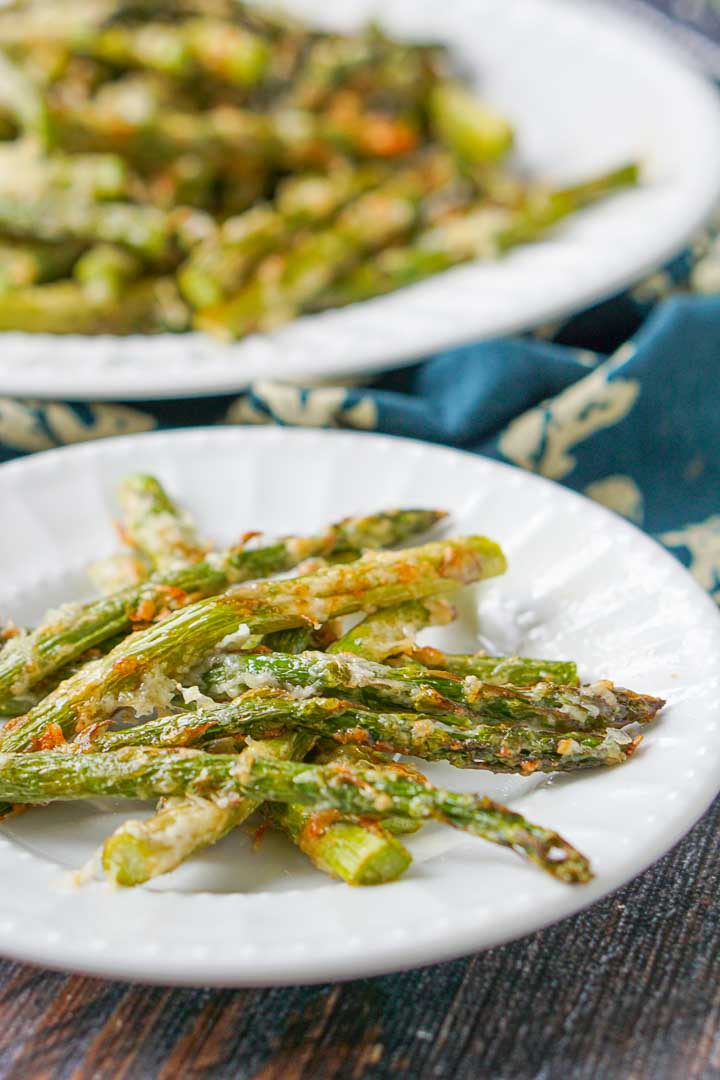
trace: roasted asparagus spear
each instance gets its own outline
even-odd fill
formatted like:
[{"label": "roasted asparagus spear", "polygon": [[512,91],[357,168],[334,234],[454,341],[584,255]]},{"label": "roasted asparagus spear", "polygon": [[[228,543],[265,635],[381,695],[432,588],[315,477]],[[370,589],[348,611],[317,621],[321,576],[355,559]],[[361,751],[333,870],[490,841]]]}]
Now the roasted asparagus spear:
[{"label": "roasted asparagus spear", "polygon": [[397,815],[420,821],[433,819],[511,849],[524,856],[557,879],[572,884],[587,882],[592,876],[587,860],[557,833],[526,821],[522,816],[483,797],[446,791],[421,782],[400,767],[357,767],[351,771],[344,765],[322,765],[273,759],[250,751],[241,762],[237,755],[212,754],[190,750],[156,750],[136,748],[101,754],[75,754],[54,750],[30,754],[0,753],[0,798],[17,805],[108,796],[135,798],[186,795],[214,796],[231,804],[245,798],[306,805],[379,820]]},{"label": "roasted asparagus spear", "polygon": [[401,510],[347,519],[312,537],[289,537],[268,545],[246,546],[242,544],[183,567],[153,576],[147,581],[86,605],[69,605],[8,650],[4,650],[0,663],[0,705],[8,697],[21,696],[34,686],[96,645],[204,597],[219,593],[232,585],[293,568],[310,556],[346,553],[359,554],[362,550],[400,543],[423,532],[444,515],[439,511]]}]

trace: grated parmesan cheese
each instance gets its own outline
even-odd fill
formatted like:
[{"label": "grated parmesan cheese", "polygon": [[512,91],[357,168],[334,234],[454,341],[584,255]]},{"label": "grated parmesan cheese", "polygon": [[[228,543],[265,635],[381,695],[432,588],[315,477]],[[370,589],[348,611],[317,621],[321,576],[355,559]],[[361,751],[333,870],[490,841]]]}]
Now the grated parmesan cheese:
[{"label": "grated parmesan cheese", "polygon": [[197,703],[202,706],[210,707],[216,704],[213,699],[202,693],[197,685],[189,686],[183,686],[177,683],[177,688],[181,695],[185,704]]},{"label": "grated parmesan cheese", "polygon": [[[159,713],[167,710],[177,689],[177,683],[158,669],[152,669],[146,673],[138,687],[122,691],[114,698],[114,707],[125,706],[133,707],[138,717],[147,716],[157,711]],[[113,695],[107,695],[101,700],[105,709],[112,705]]]},{"label": "grated parmesan cheese", "polygon": [[617,698],[613,692],[614,684],[607,680],[599,680],[587,686],[587,692],[601,698],[611,709],[616,709],[618,705]]},{"label": "grated parmesan cheese", "polygon": [[238,645],[243,645],[251,635],[250,627],[245,623],[241,623],[235,631],[225,636],[218,644],[217,648],[221,650],[232,650],[233,646]]}]

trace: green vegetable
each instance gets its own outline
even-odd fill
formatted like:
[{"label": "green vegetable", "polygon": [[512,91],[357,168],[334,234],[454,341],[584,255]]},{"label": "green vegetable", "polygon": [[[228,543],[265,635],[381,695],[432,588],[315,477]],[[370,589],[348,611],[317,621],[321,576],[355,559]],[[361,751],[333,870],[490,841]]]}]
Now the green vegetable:
[{"label": "green vegetable", "polygon": [[638,183],[638,165],[630,164],[569,188],[528,190],[518,206],[510,207],[499,205],[483,196],[474,203],[464,205],[431,227],[422,230],[410,244],[388,246],[371,260],[361,261],[348,272],[341,275],[313,299],[311,306],[315,311],[362,301],[421,281],[428,277],[472,260],[495,258],[516,245],[535,241],[564,218],[597,199]]},{"label": "green vegetable", "polygon": [[9,197],[23,200],[35,200],[71,194],[74,198],[86,201],[123,199],[129,194],[130,179],[128,167],[122,158],[115,154],[92,153],[68,155],[60,153],[44,154],[33,139],[21,139],[0,145],[0,193]]},{"label": "green vegetable", "polygon": [[368,615],[326,650],[331,654],[353,653],[367,659],[380,662],[397,653],[401,653],[413,648],[415,632],[431,625],[445,625],[455,618],[454,608],[445,600],[429,598],[424,600],[414,601]]},{"label": "green vegetable", "polygon": [[345,167],[323,175],[311,174],[291,175],[279,183],[274,204],[258,205],[238,216],[227,219],[212,236],[193,250],[189,259],[180,269],[178,277],[183,294],[195,307],[206,308],[221,302],[239,288],[260,259],[282,245],[289,244],[299,228],[322,223],[349,199],[377,183],[380,175],[376,169],[349,169]]},{"label": "green vegetable", "polygon": [[413,648],[404,656],[396,658],[405,665],[410,661],[417,663],[419,668],[428,668],[434,671],[444,671],[463,678],[470,676],[487,683],[525,687],[541,682],[557,683],[568,686],[578,686],[577,665],[571,661],[554,661],[515,656],[509,657],[495,657],[480,653],[472,655],[452,655],[433,648]]},{"label": "green vegetable", "polygon": [[237,755],[209,754],[201,751],[132,749],[102,754],[74,754],[56,750],[27,754],[0,753],[0,798],[15,804],[107,796],[137,798],[184,795],[211,796],[232,803],[246,798],[304,805],[380,820],[397,815],[420,821],[433,819],[511,849],[522,854],[556,879],[572,884],[586,882],[592,877],[588,861],[557,833],[534,824],[485,797],[447,791],[420,782],[399,767],[359,767],[349,772],[346,765],[323,765],[271,759],[251,752],[241,762]]},{"label": "green vegetable", "polygon": [[[333,567],[306,577],[238,587],[219,597],[210,597],[180,609],[162,621],[127,638],[105,656],[87,665],[60,685],[10,730],[5,729],[0,746],[7,751],[36,750],[45,740],[66,736],[110,715],[119,705],[132,704],[142,712],[144,696],[147,710],[164,703],[174,682],[223,640],[238,632],[260,633],[325,622],[340,615],[396,604],[404,600],[447,591],[504,572],[506,562],[498,546],[484,537],[467,537],[424,545],[399,552],[371,553],[350,564]],[[20,687],[27,687],[27,661],[22,661]],[[11,694],[21,692],[12,681],[9,688]],[[0,664],[5,667],[5,649]]]},{"label": "green vegetable", "polygon": [[[247,796],[233,801],[193,794],[188,796],[179,795],[163,799],[156,813],[142,821],[132,819],[119,826],[103,845],[102,864],[106,876],[116,885],[135,886],[175,869],[195,852],[213,844],[248,818],[263,800]],[[254,744],[235,759],[239,766],[261,754],[279,760],[304,757],[310,748],[314,737],[306,732],[298,732]]]},{"label": "green vegetable", "polygon": [[340,696],[372,708],[392,707],[452,717],[457,726],[481,720],[488,723],[534,724],[559,731],[602,730],[606,727],[649,722],[663,705],[663,700],[616,687],[605,681],[583,687],[561,686],[553,683],[537,682],[521,688],[482,682],[472,675],[463,679],[448,673],[417,668],[389,667],[346,654],[330,655],[317,652],[308,652],[299,655],[238,653],[212,660],[200,681],[204,691],[215,697],[234,698],[243,688],[261,685],[285,689],[308,688],[314,693]]},{"label": "green vegetable", "polygon": [[118,488],[118,501],[123,513],[123,531],[129,543],[144,556],[156,571],[169,570],[182,564],[199,560],[206,552],[206,546],[201,543],[196,530],[188,515],[181,511],[158,480],[153,476],[142,474],[132,474],[124,479]]},{"label": "green vegetable", "polygon": [[438,136],[461,160],[474,164],[497,160],[507,153],[513,142],[513,129],[507,120],[478,99],[461,84],[440,82],[432,90],[430,96],[430,114],[433,127]]},{"label": "green vegetable", "polygon": [[79,283],[65,280],[0,293],[0,331],[11,330],[40,333],[63,334],[94,334],[99,333],[123,335],[141,333],[151,334],[185,329],[187,325],[187,311],[178,294],[172,277],[143,278],[126,287],[119,298],[97,298],[86,291]]},{"label": "green vegetable", "polygon": [[[374,298],[474,259],[496,258],[514,245],[533,241],[590,200],[637,182],[636,165],[558,191],[524,175],[507,161],[514,137],[511,123],[465,84],[442,44],[398,41],[374,24],[354,34],[323,31],[291,18],[225,2],[153,4],[107,0],[34,0],[0,9],[0,235],[32,244],[79,245],[72,258],[39,267],[35,256],[13,255],[0,269],[0,331],[96,334],[150,333],[195,328],[226,341],[273,329],[300,315]],[[57,280],[58,287],[37,293],[27,289]],[[196,314],[192,320],[177,291]],[[11,304],[4,295],[19,290]]]},{"label": "green vegetable", "polygon": [[126,290],[127,284],[141,277],[143,270],[142,262],[136,255],[122,248],[107,244],[100,244],[93,247],[78,259],[73,270],[73,276],[82,286],[88,298],[95,303],[112,303],[120,300]]},{"label": "green vegetable", "polygon": [[11,61],[8,56],[0,52],[0,108],[17,123],[22,132],[36,137],[41,144],[47,144],[49,137],[49,122],[43,97],[38,88],[22,69]]},{"label": "green vegetable", "polygon": [[82,244],[52,243],[40,241],[27,240],[0,242],[0,294],[12,290],[53,280],[69,273],[82,249]]},{"label": "green vegetable", "polygon": [[310,556],[344,553],[356,555],[365,548],[376,548],[402,542],[425,531],[444,515],[439,511],[401,510],[374,515],[345,519],[312,537],[289,537],[268,545],[255,547],[237,546],[190,565],[155,575],[147,581],[105,598],[82,605],[67,605],[20,642],[3,650],[0,660],[0,708],[7,699],[23,695],[35,685],[94,647],[118,634],[128,633],[135,623],[146,623],[165,613],[187,605],[198,598],[212,596],[232,585],[291,569]]},{"label": "green vegetable", "polygon": [[409,852],[396,837],[379,823],[359,824],[349,818],[344,818],[335,810],[314,812],[298,804],[265,803],[263,808],[270,821],[283,830],[320,870],[351,885],[365,886],[381,884],[397,880],[409,866],[412,860]]},{"label": "green vegetable", "polygon": [[166,716],[115,732],[95,733],[91,727],[79,735],[80,745],[91,744],[93,751],[113,751],[132,746],[180,746],[205,745],[223,737],[244,734],[261,738],[271,736],[286,727],[306,729],[314,734],[390,753],[401,753],[430,761],[445,760],[461,768],[484,768],[496,772],[573,771],[597,766],[619,764],[632,754],[638,741],[623,731],[604,731],[599,720],[595,732],[567,727],[561,732],[495,722],[458,727],[455,715],[375,712],[334,698],[296,699],[283,691],[258,689],[241,696],[229,705]]},{"label": "green vegetable", "polygon": [[379,184],[375,190],[361,194],[344,208],[333,223],[299,238],[283,256],[272,256],[272,262],[259,265],[255,274],[237,294],[222,302],[201,310],[194,318],[199,328],[223,338],[238,337],[255,330],[274,327],[300,313],[328,288],[334,279],[360,259],[411,233],[417,224],[419,203],[448,181],[447,162],[432,156]]},{"label": "green vegetable", "polygon": [[154,263],[164,263],[174,252],[174,240],[172,224],[167,214],[157,208],[121,202],[89,202],[68,194],[49,195],[43,198],[29,199],[0,193],[0,229],[11,236],[37,238],[48,241],[76,240],[124,245]]}]

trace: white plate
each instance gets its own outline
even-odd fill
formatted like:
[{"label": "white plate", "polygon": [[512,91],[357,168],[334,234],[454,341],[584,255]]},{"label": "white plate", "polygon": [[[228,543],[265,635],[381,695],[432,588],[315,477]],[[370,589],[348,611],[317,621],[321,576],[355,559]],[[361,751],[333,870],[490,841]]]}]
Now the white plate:
[{"label": "white plate", "polygon": [[670,703],[631,762],[614,770],[563,778],[501,777],[437,766],[426,771],[447,786],[490,793],[565,834],[591,857],[598,879],[588,887],[563,887],[513,854],[444,827],[428,826],[409,840],[415,862],[401,882],[365,891],[330,882],[281,838],[267,837],[258,854],[240,831],[150,887],[114,892],[100,882],[70,893],[61,889],[63,871],[81,865],[104,836],[130,813],[126,803],[67,804],[28,813],[3,826],[0,845],[0,953],[45,965],[156,982],[247,985],[349,978],[427,963],[488,947],[578,911],[642,870],[671,846],[702,812],[720,787],[720,617],[709,599],[670,555],[610,512],[542,479],[485,459],[417,443],[370,435],[261,429],[210,429],[106,441],[49,453],[0,468],[0,503],[7,526],[0,531],[0,611],[32,624],[49,604],[83,593],[83,566],[114,548],[112,491],[125,471],[140,468],[156,472],[196,512],[206,532],[226,541],[248,528],[308,530],[348,513],[403,503],[450,508],[453,532],[486,532],[501,541],[511,562],[508,575],[467,593],[459,624],[428,638],[455,650],[477,647],[481,629],[499,650],[523,650],[535,655],[578,658],[584,677],[614,677],[618,683],[666,697]]},{"label": "white plate", "polygon": [[709,214],[720,191],[720,121],[715,93],[661,37],[641,23],[594,3],[565,0],[403,0],[350,0],[331,6],[324,0],[295,0],[287,6],[318,22],[352,28],[378,13],[391,31],[411,37],[443,39],[455,48],[467,72],[517,126],[520,162],[537,174],[564,183],[635,157],[646,163],[648,180],[642,189],[617,196],[571,219],[548,240],[516,251],[495,264],[472,263],[392,295],[340,310],[298,320],[286,327],[227,347],[198,335],[118,338],[55,338],[44,335],[5,334],[0,341],[0,393],[77,400],[164,398],[237,392],[258,376],[296,381],[341,376],[398,366],[443,348],[522,329],[577,310],[628,285],[678,251]]}]

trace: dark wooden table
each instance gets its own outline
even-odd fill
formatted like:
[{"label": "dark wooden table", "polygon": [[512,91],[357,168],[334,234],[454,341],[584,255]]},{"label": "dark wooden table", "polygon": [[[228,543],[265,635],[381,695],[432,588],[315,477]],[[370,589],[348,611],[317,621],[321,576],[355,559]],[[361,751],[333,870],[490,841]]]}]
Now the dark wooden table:
[{"label": "dark wooden table", "polygon": [[720,1077],[720,800],[690,835],[649,872],[588,912],[521,941],[476,956],[412,972],[332,986],[261,990],[169,990],[63,976],[8,963],[0,963],[0,1076],[5,1080],[142,1080],[146,1078],[228,1080],[471,1080],[690,1080]]}]

